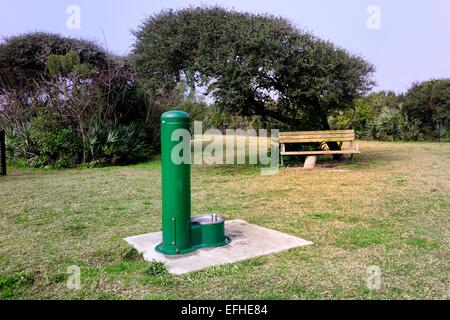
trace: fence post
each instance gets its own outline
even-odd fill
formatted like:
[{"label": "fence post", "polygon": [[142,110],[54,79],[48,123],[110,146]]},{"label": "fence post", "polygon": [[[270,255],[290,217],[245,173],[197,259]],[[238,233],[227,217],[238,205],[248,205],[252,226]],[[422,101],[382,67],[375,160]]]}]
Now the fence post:
[{"label": "fence post", "polygon": [[0,130],[0,175],[2,175],[6,176],[7,172],[6,163],[6,155],[5,136],[5,132],[4,130]]}]

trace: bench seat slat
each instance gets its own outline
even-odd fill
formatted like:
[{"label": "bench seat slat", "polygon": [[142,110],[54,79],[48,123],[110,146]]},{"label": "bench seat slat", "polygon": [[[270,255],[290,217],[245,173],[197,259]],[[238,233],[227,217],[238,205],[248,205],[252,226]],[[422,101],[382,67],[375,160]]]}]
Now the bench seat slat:
[{"label": "bench seat slat", "polygon": [[358,150],[338,150],[334,151],[327,150],[323,151],[301,151],[283,152],[279,153],[282,155],[323,155],[342,154],[360,154],[360,151]]},{"label": "bench seat slat", "polygon": [[332,134],[354,134],[354,130],[326,130],[324,131],[308,131],[288,132],[280,132],[280,136],[288,136],[307,135],[313,135]]},{"label": "bench seat slat", "polygon": [[288,137],[280,137],[280,143],[299,143],[320,142],[326,142],[355,141],[355,137],[353,136],[349,137],[332,136],[328,137],[310,138],[301,137],[301,138],[292,137],[286,138]]},{"label": "bench seat slat", "polygon": [[349,133],[347,134],[326,134],[318,135],[320,134],[314,135],[290,135],[288,136],[280,135],[280,139],[304,139],[302,138],[308,139],[315,138],[320,139],[320,138],[339,137],[355,137],[355,134],[353,133]]},{"label": "bench seat slat", "polygon": [[353,142],[356,138],[354,130],[327,130],[325,131],[310,131],[288,132],[280,132],[279,139],[280,143],[302,143],[325,142]]}]

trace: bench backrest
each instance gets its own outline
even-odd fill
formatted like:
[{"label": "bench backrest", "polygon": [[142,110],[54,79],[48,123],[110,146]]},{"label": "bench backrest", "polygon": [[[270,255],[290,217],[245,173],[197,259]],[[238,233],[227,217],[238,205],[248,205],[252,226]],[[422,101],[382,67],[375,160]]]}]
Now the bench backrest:
[{"label": "bench backrest", "polygon": [[290,132],[280,132],[280,143],[284,144],[289,143],[297,143],[320,142],[338,142],[355,141],[355,134],[354,130],[331,130],[329,131],[312,131]]}]

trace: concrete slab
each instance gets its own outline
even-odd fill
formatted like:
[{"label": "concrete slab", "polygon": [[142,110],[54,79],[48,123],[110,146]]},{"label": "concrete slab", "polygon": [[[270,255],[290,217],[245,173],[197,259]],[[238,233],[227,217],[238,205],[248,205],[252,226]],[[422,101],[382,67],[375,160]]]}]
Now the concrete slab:
[{"label": "concrete slab", "polygon": [[312,244],[312,242],[276,231],[248,223],[242,220],[225,221],[225,227],[226,233],[233,241],[227,246],[216,248],[204,248],[185,255],[175,256],[167,256],[159,253],[154,250],[155,246],[161,242],[162,236],[161,232],[152,233],[125,238],[127,242],[138,250],[143,256],[146,261],[156,261],[165,263],[166,268],[170,273],[177,274],[182,274],[201,270],[213,266],[231,263],[269,254],[278,252],[296,247],[300,247]]}]

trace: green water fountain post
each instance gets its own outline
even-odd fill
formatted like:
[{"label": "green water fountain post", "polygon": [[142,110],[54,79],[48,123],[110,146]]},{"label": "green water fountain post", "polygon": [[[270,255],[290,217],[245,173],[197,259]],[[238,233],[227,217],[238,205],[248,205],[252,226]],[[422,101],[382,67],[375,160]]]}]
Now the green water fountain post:
[{"label": "green water fountain post", "polygon": [[[230,239],[225,236],[225,221],[222,216],[215,214],[209,214],[191,218],[191,147],[191,140],[189,132],[191,123],[189,115],[182,111],[175,110],[164,113],[161,118],[161,153],[162,187],[162,243],[155,248],[158,252],[168,255],[176,255],[188,253],[204,247],[216,247],[223,246],[229,243]],[[179,148],[180,143],[184,143],[185,148]],[[173,154],[175,150],[180,150],[180,154]],[[180,163],[179,159],[190,159]],[[189,152],[188,156],[181,153]]]}]

